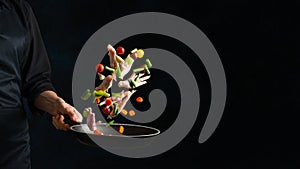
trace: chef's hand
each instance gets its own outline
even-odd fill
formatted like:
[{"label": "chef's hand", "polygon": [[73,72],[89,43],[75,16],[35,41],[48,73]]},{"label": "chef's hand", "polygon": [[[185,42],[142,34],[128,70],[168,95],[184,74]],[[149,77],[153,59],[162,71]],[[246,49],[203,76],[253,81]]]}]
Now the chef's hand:
[{"label": "chef's hand", "polygon": [[55,127],[56,128],[62,130],[69,130],[70,126],[64,122],[64,116],[68,116],[72,121],[80,123],[82,120],[82,116],[74,107],[67,103],[54,92],[52,91],[44,91],[36,97],[34,104],[36,107],[47,112],[53,116],[53,120],[52,122]]},{"label": "chef's hand", "polygon": [[70,125],[65,123],[64,120],[64,116],[59,114],[58,115],[52,116],[52,123],[56,129],[61,130],[68,131],[70,129]]},{"label": "chef's hand", "polygon": [[57,109],[58,114],[53,116],[52,119],[52,123],[56,129],[62,130],[66,131],[70,129],[70,125],[64,122],[65,116],[67,116],[72,120],[79,123],[82,122],[82,117],[81,115],[74,107],[63,101],[62,101],[58,103],[58,111]]}]

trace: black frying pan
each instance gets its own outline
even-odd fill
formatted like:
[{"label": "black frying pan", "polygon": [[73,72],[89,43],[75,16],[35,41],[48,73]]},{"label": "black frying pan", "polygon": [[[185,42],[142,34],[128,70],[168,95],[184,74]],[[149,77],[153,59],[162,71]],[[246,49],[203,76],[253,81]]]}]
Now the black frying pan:
[{"label": "black frying pan", "polygon": [[[158,129],[151,127],[140,125],[132,124],[114,123],[107,126],[107,123],[103,123],[96,125],[97,129],[103,134],[96,134],[88,128],[87,124],[83,124],[77,123],[71,120],[67,117],[65,117],[65,123],[67,123],[71,126],[70,129],[76,136],[79,142],[85,145],[96,147],[99,147],[97,143],[102,143],[100,144],[112,147],[118,147],[122,146],[122,147],[126,146],[125,143],[132,147],[132,145],[137,146],[143,146],[151,142],[144,142],[140,140],[137,143],[136,139],[130,139],[133,138],[147,138],[155,136],[159,134],[160,132]],[[121,135],[118,130],[120,126],[124,126],[124,131]]]}]

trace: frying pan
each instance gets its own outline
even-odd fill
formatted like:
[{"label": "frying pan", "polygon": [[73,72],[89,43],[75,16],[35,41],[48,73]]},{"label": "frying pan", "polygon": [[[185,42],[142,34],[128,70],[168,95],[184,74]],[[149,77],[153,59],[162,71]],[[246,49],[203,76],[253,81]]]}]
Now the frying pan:
[{"label": "frying pan", "polygon": [[[96,127],[99,131],[103,133],[102,135],[95,134],[88,128],[87,124],[82,124],[72,121],[69,117],[65,117],[65,122],[71,126],[70,131],[76,135],[78,141],[83,144],[94,147],[100,147],[97,143],[101,143],[101,145],[116,148],[134,147],[138,147],[147,145],[151,143],[149,140],[146,141],[141,138],[147,138],[155,136],[160,134],[160,130],[155,128],[141,125],[134,124],[114,123],[109,125],[106,123],[97,124]],[[118,132],[120,126],[124,126],[124,131],[122,134]]]}]

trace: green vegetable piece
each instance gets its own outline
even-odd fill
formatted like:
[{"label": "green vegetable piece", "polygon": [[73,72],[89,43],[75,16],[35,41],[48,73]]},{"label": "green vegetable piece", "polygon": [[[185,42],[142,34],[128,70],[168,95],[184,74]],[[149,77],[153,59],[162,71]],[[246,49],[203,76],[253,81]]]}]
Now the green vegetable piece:
[{"label": "green vegetable piece", "polygon": [[148,67],[151,68],[152,66],[152,62],[151,64],[150,59],[147,58],[145,61]]},{"label": "green vegetable piece", "polygon": [[112,93],[112,96],[118,97],[122,97],[121,93]]},{"label": "green vegetable piece", "polygon": [[115,69],[111,68],[107,66],[105,66],[105,69],[112,72],[115,72]]},{"label": "green vegetable piece", "polygon": [[137,52],[137,48],[136,48],[132,50],[131,49],[131,53],[133,53]]},{"label": "green vegetable piece", "polygon": [[89,112],[87,110],[83,110],[83,117],[86,118],[88,117]]},{"label": "green vegetable piece", "polygon": [[114,115],[118,115],[118,111],[119,109],[118,104],[115,103],[114,106]]},{"label": "green vegetable piece", "polygon": [[93,97],[93,103],[95,103],[96,98],[95,94],[91,97]]},{"label": "green vegetable piece", "polygon": [[117,67],[116,72],[116,76],[121,79],[122,79],[122,74],[120,68],[121,67]]},{"label": "green vegetable piece", "polygon": [[90,89],[88,89],[82,94],[81,99],[85,101],[89,99],[92,94],[91,93]]},{"label": "green vegetable piece", "polygon": [[139,73],[138,76],[137,74],[134,80],[135,82],[139,79],[140,75]]},{"label": "green vegetable piece", "polygon": [[132,81],[133,85],[133,88],[136,88],[137,87],[137,83],[134,81]]},{"label": "green vegetable piece", "polygon": [[136,88],[137,85],[135,81],[133,80],[129,80],[130,87],[132,88]]},{"label": "green vegetable piece", "polygon": [[109,121],[111,122],[106,123],[106,127],[107,127],[113,124],[114,122],[114,120]]},{"label": "green vegetable piece", "polygon": [[100,91],[94,90],[94,96],[96,97],[100,97],[108,95],[107,94],[105,91],[99,90]]},{"label": "green vegetable piece", "polygon": [[125,60],[130,66],[134,61],[133,57],[132,59],[130,55],[128,55]]},{"label": "green vegetable piece", "polygon": [[139,72],[144,71],[144,68],[137,68],[132,71],[135,73]]},{"label": "green vegetable piece", "polygon": [[147,65],[144,65],[144,67],[146,71],[147,74],[150,74],[150,70],[149,70]]}]

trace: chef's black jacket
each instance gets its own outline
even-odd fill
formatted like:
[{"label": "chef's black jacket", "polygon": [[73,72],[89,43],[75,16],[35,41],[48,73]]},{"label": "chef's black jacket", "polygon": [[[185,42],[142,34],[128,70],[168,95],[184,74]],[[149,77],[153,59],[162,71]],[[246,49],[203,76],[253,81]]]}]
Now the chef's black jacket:
[{"label": "chef's black jacket", "polygon": [[[16,169],[25,169],[30,168],[30,149],[29,142],[28,121],[26,117],[26,114],[23,109],[23,98],[27,98],[29,104],[31,108],[34,108],[33,101],[38,94],[46,90],[50,90],[54,91],[53,85],[51,84],[50,77],[51,69],[46,51],[35,16],[28,2],[21,0],[0,0],[0,168],[3,169],[9,168]],[[39,111],[36,109],[30,109],[33,111]]]}]

